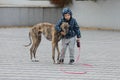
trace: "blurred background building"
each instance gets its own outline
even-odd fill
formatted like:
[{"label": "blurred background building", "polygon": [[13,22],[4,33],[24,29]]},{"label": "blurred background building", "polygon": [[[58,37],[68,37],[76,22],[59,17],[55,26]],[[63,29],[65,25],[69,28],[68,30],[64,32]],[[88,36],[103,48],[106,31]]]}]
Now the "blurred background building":
[{"label": "blurred background building", "polygon": [[[31,26],[37,23],[42,22],[47,22],[56,23],[57,21],[61,16],[61,12],[62,8],[56,7],[55,5],[51,4],[49,0],[0,0],[0,26]],[[80,26],[85,27],[90,27],[105,28],[120,29],[120,9],[119,11],[120,5],[120,0],[97,0],[96,2],[92,1],[89,1],[73,0],[73,4],[66,7],[70,7],[72,9],[73,13],[73,15],[77,20]]]}]

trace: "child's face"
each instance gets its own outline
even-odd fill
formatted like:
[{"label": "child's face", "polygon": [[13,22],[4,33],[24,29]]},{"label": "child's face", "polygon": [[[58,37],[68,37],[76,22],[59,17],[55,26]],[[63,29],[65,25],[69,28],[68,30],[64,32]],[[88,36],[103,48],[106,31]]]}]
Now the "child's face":
[{"label": "child's face", "polygon": [[69,14],[64,14],[64,18],[67,20],[70,20],[71,15]]}]

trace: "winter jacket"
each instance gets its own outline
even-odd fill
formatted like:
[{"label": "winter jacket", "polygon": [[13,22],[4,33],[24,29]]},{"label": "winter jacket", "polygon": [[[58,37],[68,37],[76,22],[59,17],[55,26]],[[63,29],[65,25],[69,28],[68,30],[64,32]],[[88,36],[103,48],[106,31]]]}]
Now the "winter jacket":
[{"label": "winter jacket", "polygon": [[[67,39],[68,39],[73,37],[77,35],[77,38],[80,38],[81,36],[80,30],[76,20],[72,17],[72,11],[68,8],[64,8],[62,13],[63,17],[58,21],[55,27],[55,29],[59,32],[61,32],[62,31],[60,27],[60,26],[62,23],[63,22],[69,22],[67,23],[71,26],[69,26],[69,30],[68,33],[63,37]],[[64,14],[70,14],[71,17],[69,21],[64,18]]]}]

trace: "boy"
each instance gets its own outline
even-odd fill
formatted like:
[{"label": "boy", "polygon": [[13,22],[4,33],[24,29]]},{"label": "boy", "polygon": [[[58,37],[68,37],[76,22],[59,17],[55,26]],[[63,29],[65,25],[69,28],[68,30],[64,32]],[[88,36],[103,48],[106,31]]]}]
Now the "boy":
[{"label": "boy", "polygon": [[[67,48],[69,45],[69,49],[70,55],[69,54],[70,59],[69,64],[73,64],[74,62],[74,48],[76,40],[75,36],[77,35],[77,41],[81,42],[80,41],[80,38],[81,36],[79,27],[76,21],[72,16],[72,11],[68,8],[64,8],[62,12],[62,16],[63,16],[58,22],[55,27],[55,29],[63,35],[62,40],[62,48],[59,61],[60,64],[64,62],[65,54]],[[61,30],[60,26],[62,23],[63,22],[67,22],[70,26],[69,25],[69,30],[67,34],[66,34]]]}]

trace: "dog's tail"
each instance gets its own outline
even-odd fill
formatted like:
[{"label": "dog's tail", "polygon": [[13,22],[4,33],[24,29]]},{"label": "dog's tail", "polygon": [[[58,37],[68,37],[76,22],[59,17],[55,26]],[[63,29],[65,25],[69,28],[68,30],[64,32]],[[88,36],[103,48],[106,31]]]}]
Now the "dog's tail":
[{"label": "dog's tail", "polygon": [[31,36],[30,35],[30,31],[29,33],[29,37],[30,43],[27,45],[23,45],[26,47],[30,46],[32,43]]}]

